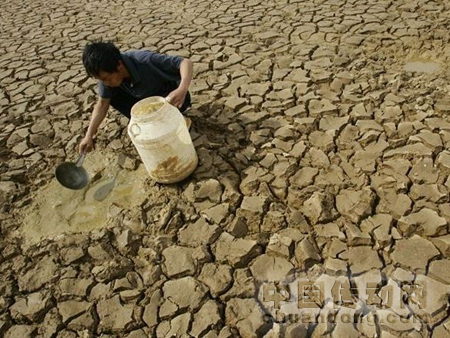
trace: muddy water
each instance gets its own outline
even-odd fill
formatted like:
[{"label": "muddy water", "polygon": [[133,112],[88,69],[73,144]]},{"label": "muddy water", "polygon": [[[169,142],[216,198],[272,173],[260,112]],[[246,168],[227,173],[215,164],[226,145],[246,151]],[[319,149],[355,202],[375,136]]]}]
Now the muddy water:
[{"label": "muddy water", "polygon": [[164,102],[140,102],[140,103],[134,106],[131,111],[132,115],[137,116],[143,115],[147,115],[157,111],[163,107],[164,106]]},{"label": "muddy water", "polygon": [[412,59],[406,62],[404,66],[404,70],[410,72],[428,73],[429,74],[436,72],[440,69],[440,64],[429,60],[417,58],[418,59]]},{"label": "muddy water", "polygon": [[[143,182],[149,177],[143,165],[134,171],[120,169],[117,165],[117,154],[102,154],[96,152],[89,153],[83,165],[91,177],[99,172],[103,176],[94,182],[92,181],[84,190],[70,190],[63,187],[54,179],[35,193],[33,197],[33,202],[28,209],[24,211],[23,232],[24,238],[28,244],[33,244],[44,238],[56,236],[63,233],[72,232],[85,232],[104,227],[107,223],[108,211],[111,205],[115,204],[121,208],[130,209],[140,204],[145,200],[146,194]],[[109,182],[117,172],[117,175],[114,188],[104,200],[98,202],[94,197],[95,192],[103,185]]]}]

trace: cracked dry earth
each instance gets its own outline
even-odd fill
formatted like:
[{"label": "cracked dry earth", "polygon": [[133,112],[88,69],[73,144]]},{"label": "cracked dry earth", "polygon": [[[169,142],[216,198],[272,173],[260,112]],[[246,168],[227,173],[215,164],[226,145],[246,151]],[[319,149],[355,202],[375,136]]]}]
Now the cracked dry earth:
[{"label": "cracked dry earth", "polygon": [[[450,290],[450,178],[450,107],[448,79],[450,4],[444,1],[307,0],[256,1],[73,1],[13,0],[3,3],[0,18],[0,138],[1,146],[0,183],[2,212],[0,234],[0,337],[221,337],[450,337],[448,294]],[[86,41],[99,38],[114,41],[121,49],[144,48],[191,58],[195,64],[195,77],[191,89],[195,102],[189,114],[194,123],[191,132],[201,163],[191,178],[177,185],[163,186],[146,179],[142,188],[145,198],[130,207],[111,203],[101,227],[88,231],[45,236],[27,245],[23,219],[52,181],[55,164],[75,158],[75,147],[84,134],[96,96],[96,82],[86,77],[80,58]],[[388,310],[415,319],[413,324],[376,321],[374,325],[341,322],[320,324],[263,320],[270,311],[257,293],[262,282],[326,275],[356,283],[361,280],[377,282],[376,293],[391,285],[400,288],[406,282],[427,281],[429,298],[425,309],[405,298],[406,307]],[[127,158],[121,171],[133,173],[143,169],[125,130],[128,121],[112,110],[97,137],[97,155],[125,153]],[[344,310],[367,315],[356,303]],[[414,69],[414,62],[431,62],[431,67]],[[61,224],[47,224],[56,231]],[[413,69],[404,66],[413,61]]]}]

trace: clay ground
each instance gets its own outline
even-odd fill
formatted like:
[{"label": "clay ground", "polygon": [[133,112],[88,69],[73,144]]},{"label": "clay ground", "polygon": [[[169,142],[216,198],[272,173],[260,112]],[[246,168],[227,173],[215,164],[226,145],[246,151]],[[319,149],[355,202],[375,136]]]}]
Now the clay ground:
[{"label": "clay ground", "polygon": [[[11,337],[307,337],[450,337],[448,295],[450,291],[450,151],[450,106],[448,82],[450,3],[443,1],[307,0],[251,1],[75,1],[11,0],[3,3],[0,15],[0,157],[1,224],[0,231],[0,336]],[[127,120],[112,110],[98,134],[95,153],[88,154],[87,164],[93,184],[105,178],[121,152],[128,157],[120,170],[123,184],[134,182],[91,211],[87,191],[63,192],[52,175],[56,164],[77,158],[75,147],[84,135],[96,96],[96,82],[86,76],[80,58],[86,41],[100,38],[114,42],[123,50],[144,48],[192,58],[196,75],[191,87],[194,104],[188,115],[194,120],[191,132],[201,164],[187,181],[172,186],[159,185],[148,179],[126,131]],[[293,281],[326,277],[358,289],[351,302],[334,309],[364,318],[375,312],[381,317],[370,325],[362,321],[317,323],[266,320],[276,313],[260,290],[270,281]],[[361,306],[362,288],[370,282],[379,297]],[[333,312],[332,302],[321,299],[316,315]],[[427,295],[407,291],[411,285],[425,286]],[[400,295],[391,305],[384,297],[389,289]],[[390,314],[410,320],[381,320]]]}]

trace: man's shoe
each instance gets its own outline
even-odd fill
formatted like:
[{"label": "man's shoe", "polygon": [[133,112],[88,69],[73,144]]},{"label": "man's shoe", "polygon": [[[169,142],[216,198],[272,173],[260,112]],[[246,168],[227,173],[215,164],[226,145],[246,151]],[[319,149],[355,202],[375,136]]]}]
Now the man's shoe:
[{"label": "man's shoe", "polygon": [[186,117],[184,117],[187,129],[190,130],[190,128],[192,124],[192,120],[190,118]]}]

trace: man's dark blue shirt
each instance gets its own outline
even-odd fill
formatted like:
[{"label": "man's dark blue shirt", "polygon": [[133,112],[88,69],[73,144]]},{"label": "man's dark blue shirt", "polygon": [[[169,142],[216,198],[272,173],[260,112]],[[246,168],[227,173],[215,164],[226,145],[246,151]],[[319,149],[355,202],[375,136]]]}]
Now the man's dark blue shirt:
[{"label": "man's dark blue shirt", "polygon": [[138,100],[152,96],[160,96],[165,97],[171,92],[177,88],[181,80],[179,67],[184,58],[176,56],[165,55],[146,50],[131,50],[121,54],[124,64],[131,76],[131,79],[122,83],[120,87],[109,87],[105,85],[100,81],[99,84],[99,96],[102,98],[109,98],[113,99],[117,96],[122,96],[120,91],[122,91]]}]

